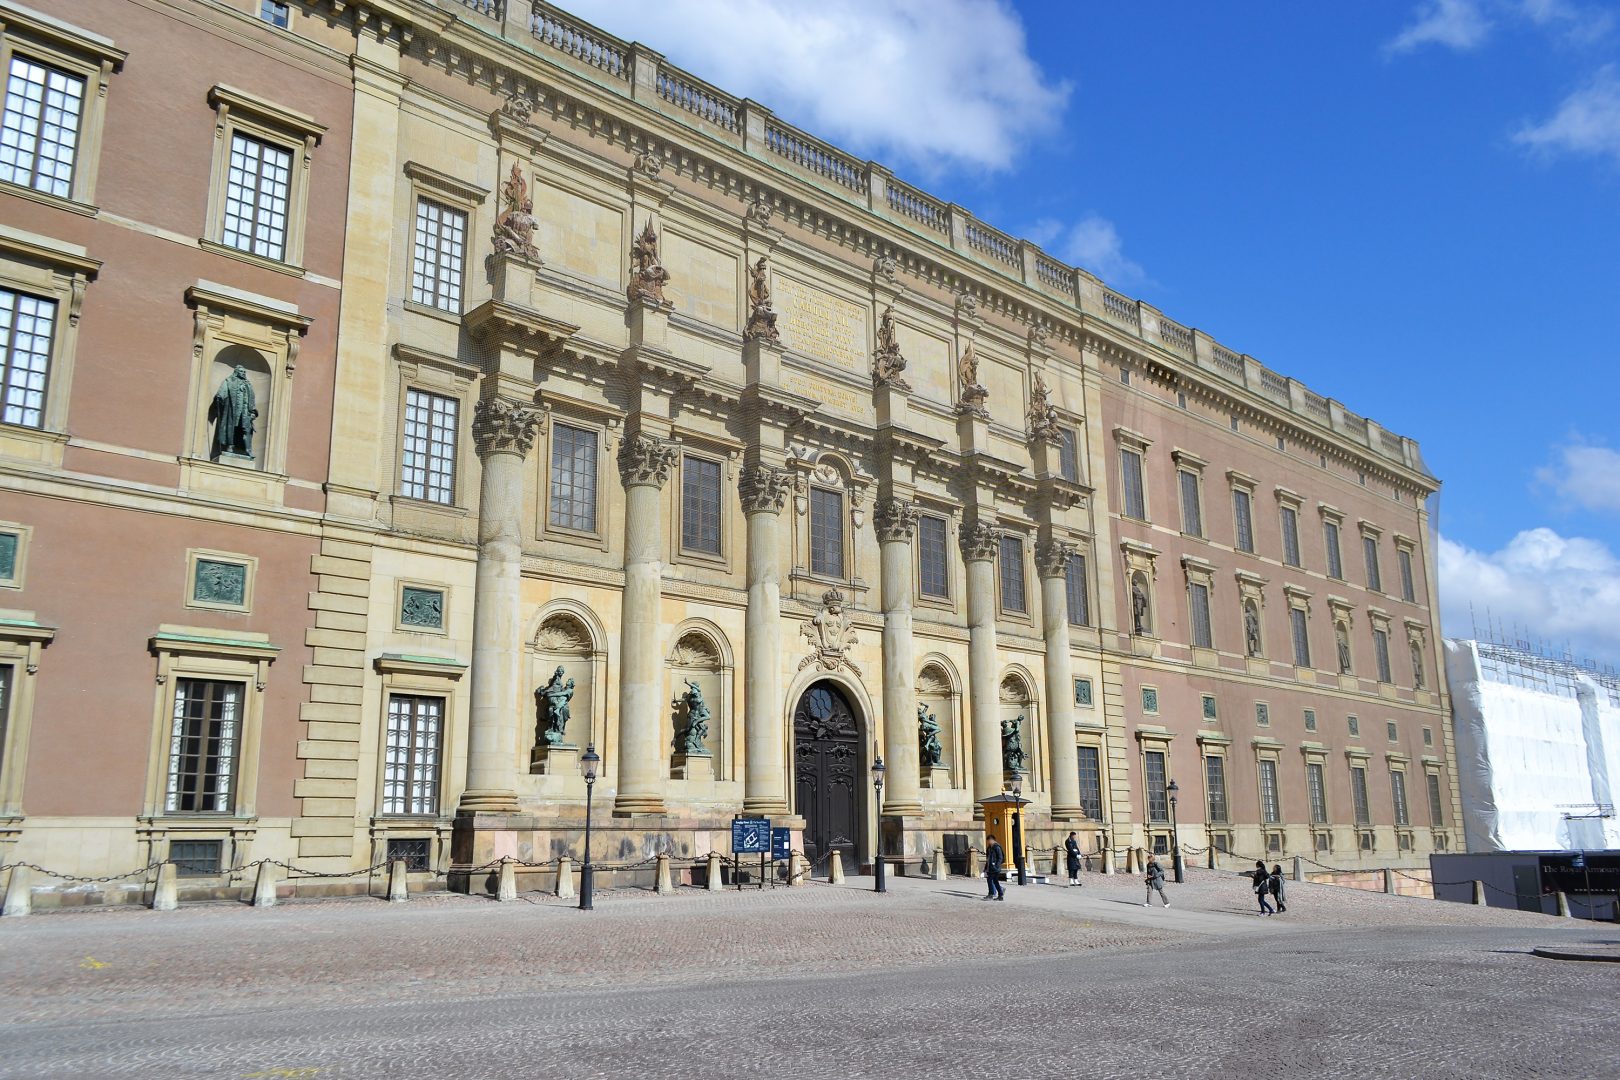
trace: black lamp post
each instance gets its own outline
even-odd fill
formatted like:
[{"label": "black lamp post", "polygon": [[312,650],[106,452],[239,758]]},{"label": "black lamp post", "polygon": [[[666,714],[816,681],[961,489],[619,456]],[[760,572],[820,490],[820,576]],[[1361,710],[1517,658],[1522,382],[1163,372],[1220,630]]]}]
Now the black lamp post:
[{"label": "black lamp post", "polygon": [[875,798],[875,806],[877,810],[877,826],[876,845],[874,857],[874,892],[886,892],[885,864],[882,849],[882,790],[886,768],[880,755],[876,755],[872,769]]},{"label": "black lamp post", "polygon": [[1021,795],[1022,772],[1015,772],[1012,787],[1014,803],[1012,830],[1013,855],[1019,886],[1028,885],[1022,830],[1022,806],[1024,802]]},{"label": "black lamp post", "polygon": [[594,743],[590,743],[581,759],[582,772],[587,788],[587,809],[583,859],[580,881],[578,906],[580,910],[593,910],[593,868],[591,860],[591,821],[592,799],[601,759],[594,749]]},{"label": "black lamp post", "polygon": [[1178,790],[1176,782],[1172,779],[1168,786],[1168,795],[1172,832],[1173,878],[1176,883],[1184,883],[1185,879],[1184,861],[1179,843],[1179,832],[1176,813]]}]

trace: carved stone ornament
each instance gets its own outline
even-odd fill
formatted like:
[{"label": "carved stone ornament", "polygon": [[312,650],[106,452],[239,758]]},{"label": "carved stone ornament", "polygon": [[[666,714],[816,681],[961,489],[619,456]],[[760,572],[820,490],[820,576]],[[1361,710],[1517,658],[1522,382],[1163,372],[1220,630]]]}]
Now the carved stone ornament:
[{"label": "carved stone ornament", "polygon": [[968,319],[976,319],[978,315],[978,308],[979,302],[977,296],[973,293],[964,291],[956,294],[955,303],[958,314],[962,317]]},{"label": "carved stone ornament", "polygon": [[884,255],[874,260],[873,267],[873,272],[876,277],[889,284],[897,284],[899,279],[898,266],[895,259],[890,256]]},{"label": "carved stone ornament", "polygon": [[750,277],[747,294],[750,314],[744,332],[745,340],[762,340],[774,344],[780,342],[780,334],[776,326],[777,316],[772,307],[767,256],[761,256],[749,272]]},{"label": "carved stone ornament", "polygon": [[539,409],[502,398],[495,397],[480,400],[475,407],[472,428],[476,449],[481,456],[496,453],[514,453],[525,457],[532,447],[542,414]]},{"label": "carved stone ornament", "polygon": [[534,639],[534,647],[540,651],[582,654],[591,652],[591,643],[588,633],[573,617],[566,615],[555,615],[546,619]]},{"label": "carved stone ornament", "polygon": [[814,665],[823,671],[836,671],[846,667],[859,678],[863,675],[846,653],[858,642],[852,621],[844,609],[845,598],[839,590],[831,589],[822,596],[823,610],[801,626],[801,633],[811,647],[811,653],[800,661],[798,671]]},{"label": "carved stone ornament", "polygon": [[632,263],[627,295],[631,301],[641,300],[661,305],[667,303],[663,290],[664,285],[670,281],[670,276],[659,261],[658,236],[649,217],[644,228],[635,241],[630,253]]},{"label": "carved stone ornament", "polygon": [[765,226],[769,224],[774,213],[774,206],[763,197],[758,197],[750,203],[746,212],[748,219],[758,226]]},{"label": "carved stone ornament", "polygon": [[1048,345],[1051,329],[1045,323],[1037,323],[1031,327],[1029,336],[1031,344],[1038,349],[1045,349]]},{"label": "carved stone ornament", "polygon": [[739,493],[745,514],[760,512],[780,513],[785,507],[787,499],[793,488],[793,475],[786,470],[756,464],[744,468],[739,479]]},{"label": "carved stone ornament", "polygon": [[960,532],[959,541],[964,561],[982,561],[994,559],[998,553],[1002,531],[984,522],[974,522],[963,527]]},{"label": "carved stone ornament", "polygon": [[625,439],[618,450],[618,464],[625,487],[652,486],[662,489],[669,480],[678,456],[678,446],[644,433],[638,433]]},{"label": "carved stone ornament", "polygon": [[494,252],[498,255],[513,256],[538,265],[541,261],[532,241],[537,222],[532,213],[533,207],[526,183],[518,165],[514,163],[509,176],[501,188],[501,211],[496,220],[492,240]]},{"label": "carved stone ornament", "polygon": [[978,382],[979,362],[971,342],[965,346],[958,363],[959,399],[957,405],[958,411],[989,419],[987,404],[989,393],[986,387]]},{"label": "carved stone ornament", "polygon": [[633,164],[634,171],[649,180],[657,180],[662,172],[665,163],[661,154],[651,150],[644,150],[636,154]]},{"label": "carved stone ornament", "polygon": [[500,112],[504,115],[523,123],[527,122],[537,106],[533,100],[522,94],[514,93],[502,104]]},{"label": "carved stone ornament", "polygon": [[1032,386],[1028,413],[1029,439],[1059,446],[1063,440],[1056,408],[1050,402],[1050,389],[1037,371]]},{"label": "carved stone ornament", "polygon": [[873,381],[875,387],[890,386],[901,391],[909,391],[911,387],[901,374],[907,366],[907,361],[901,353],[897,340],[894,319],[894,310],[891,304],[880,316],[878,331],[878,346],[874,354]]},{"label": "carved stone ornament", "polygon": [[1035,550],[1035,561],[1039,576],[1043,578],[1066,576],[1071,557],[1078,553],[1079,549],[1076,544],[1060,541],[1038,543]]},{"label": "carved stone ornament", "polygon": [[911,542],[919,516],[917,505],[896,498],[892,498],[878,503],[874,511],[874,524],[877,537],[880,543],[895,542]]}]

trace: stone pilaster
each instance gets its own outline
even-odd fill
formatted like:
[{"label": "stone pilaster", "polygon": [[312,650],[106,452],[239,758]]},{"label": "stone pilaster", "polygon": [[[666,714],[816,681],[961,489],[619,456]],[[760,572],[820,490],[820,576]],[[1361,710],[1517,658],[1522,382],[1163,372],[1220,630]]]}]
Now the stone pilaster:
[{"label": "stone pilaster", "polygon": [[781,619],[780,612],[780,518],[793,484],[788,471],[757,464],[744,469],[738,487],[747,524],[744,711],[745,761],[744,811],[766,815],[788,813],[785,733],[780,718]]},{"label": "stone pilaster", "polygon": [[1051,774],[1051,812],[1054,819],[1073,820],[1084,817],[1080,802],[1073,714],[1073,687],[1066,573],[1070,558],[1079,550],[1073,545],[1058,540],[1037,545],[1036,564],[1041,581],[1047,712],[1048,758]]},{"label": "stone pilaster", "polygon": [[885,815],[920,815],[920,754],[916,717],[913,633],[913,567],[911,546],[918,518],[916,505],[894,497],[879,503],[874,514],[874,524],[880,548],[881,598],[884,621],[882,639],[882,700],[887,780],[882,811]]},{"label": "stone pilaster", "polygon": [[982,814],[982,800],[1003,791],[1001,727],[999,712],[996,630],[998,599],[995,563],[1001,532],[982,521],[963,526],[960,539],[966,571],[969,638],[969,687],[971,740],[973,759],[973,795],[977,814]]},{"label": "stone pilaster", "polygon": [[625,585],[622,600],[619,681],[619,733],[618,790],[614,814],[662,813],[666,774],[661,733],[663,709],[660,673],[659,639],[663,534],[660,492],[671,476],[678,452],[673,444],[641,431],[628,435],[619,449],[618,462],[626,494],[624,556]]}]

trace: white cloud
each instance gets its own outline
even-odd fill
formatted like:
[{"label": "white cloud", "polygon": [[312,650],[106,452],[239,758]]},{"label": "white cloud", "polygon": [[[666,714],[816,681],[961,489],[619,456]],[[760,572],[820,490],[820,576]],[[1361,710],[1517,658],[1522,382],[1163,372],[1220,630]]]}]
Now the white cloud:
[{"label": "white cloud", "polygon": [[1537,480],[1550,487],[1565,501],[1577,507],[1597,511],[1620,512],[1620,452],[1578,439],[1559,448],[1557,463],[1538,469]]},{"label": "white cloud", "polygon": [[1567,42],[1577,45],[1590,45],[1605,39],[1615,28],[1616,20],[1614,12],[1573,3],[1568,0],[1520,0],[1518,10],[1528,20],[1539,27],[1558,32]]},{"label": "white cloud", "polygon": [[1412,22],[1384,47],[1385,56],[1391,56],[1413,51],[1425,45],[1433,44],[1459,51],[1467,51],[1482,45],[1493,24],[1478,0],[1426,0],[1418,8]]},{"label": "white cloud", "polygon": [[1122,241],[1114,224],[1100,215],[1089,212],[1072,225],[1050,218],[1041,219],[1023,229],[1024,237],[1065,262],[1078,266],[1111,283],[1122,286],[1147,282],[1147,276],[1140,265],[1125,256]]},{"label": "white cloud", "polygon": [[1560,650],[1566,642],[1575,654],[1613,663],[1620,655],[1620,560],[1602,541],[1564,536],[1543,526],[1521,532],[1497,553],[1479,552],[1441,536],[1438,548],[1438,567],[1444,629],[1449,636],[1471,637],[1476,623],[1480,636],[1487,636],[1486,618],[1523,638],[1543,641]]},{"label": "white cloud", "polygon": [[1003,0],[822,0],[757,0],[747,5],[725,5],[699,0],[572,0],[568,9],[617,35],[646,42],[669,57],[670,61],[728,92],[760,101],[786,120],[841,146],[933,173],[950,165],[992,170],[1007,168],[1030,138],[1056,128],[1068,99],[1070,86],[1049,77],[1029,55],[1023,23]]},{"label": "white cloud", "polygon": [[1598,71],[1591,81],[1565,98],[1552,117],[1538,124],[1527,125],[1514,134],[1513,141],[1538,153],[1553,155],[1557,153],[1609,157],[1620,163],[1620,80],[1613,65],[1607,65]]}]

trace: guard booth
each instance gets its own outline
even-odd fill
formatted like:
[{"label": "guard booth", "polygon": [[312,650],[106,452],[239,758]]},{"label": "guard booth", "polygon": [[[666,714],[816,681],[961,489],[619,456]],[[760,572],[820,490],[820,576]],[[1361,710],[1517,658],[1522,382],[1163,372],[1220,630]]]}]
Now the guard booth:
[{"label": "guard booth", "polygon": [[1006,853],[1005,869],[1010,872],[1017,866],[1019,857],[1023,858],[1025,866],[1029,866],[1026,834],[1023,827],[1022,810],[1029,804],[1029,800],[1010,794],[999,794],[982,799],[983,815],[987,844],[990,837],[995,837]]}]

